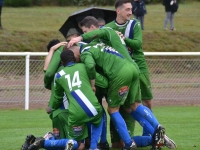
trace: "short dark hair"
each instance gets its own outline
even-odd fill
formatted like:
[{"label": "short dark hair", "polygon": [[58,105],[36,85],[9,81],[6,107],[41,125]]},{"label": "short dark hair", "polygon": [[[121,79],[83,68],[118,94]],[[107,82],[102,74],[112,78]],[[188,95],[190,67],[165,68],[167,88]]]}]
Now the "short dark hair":
[{"label": "short dark hair", "polygon": [[104,19],[99,17],[97,20],[98,20],[98,23],[103,23],[105,25],[106,24]]},{"label": "short dark hair", "polygon": [[72,51],[68,49],[66,50],[65,50],[61,53],[60,57],[63,64],[64,65],[65,65],[70,62],[76,62],[76,59],[74,55],[73,51]]},{"label": "short dark hair", "polygon": [[116,9],[124,4],[128,3],[132,3],[131,2],[130,0],[116,0],[115,5],[115,9]]},{"label": "short dark hair", "polygon": [[46,47],[48,52],[50,51],[51,47],[61,42],[57,39],[54,39],[50,41]]},{"label": "short dark hair", "polygon": [[88,28],[90,28],[92,24],[93,25],[96,27],[100,27],[98,25],[98,21],[95,17],[91,16],[89,16],[85,17],[80,23],[79,21],[79,27],[83,27],[84,26]]}]

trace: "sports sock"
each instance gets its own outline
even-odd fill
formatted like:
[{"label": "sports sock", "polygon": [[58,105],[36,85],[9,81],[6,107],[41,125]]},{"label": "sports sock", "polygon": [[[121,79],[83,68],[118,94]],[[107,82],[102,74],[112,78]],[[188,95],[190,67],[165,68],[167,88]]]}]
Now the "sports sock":
[{"label": "sports sock", "polygon": [[92,124],[91,125],[91,138],[90,145],[90,149],[97,149],[98,142],[100,138],[102,132],[103,120],[102,118],[101,121],[101,122],[99,126],[97,127]]},{"label": "sports sock", "polygon": [[145,119],[139,115],[134,111],[133,110],[130,114],[137,122],[138,120],[138,123],[142,126],[144,130],[148,132],[149,134],[153,135],[155,131],[155,130],[149,122]]},{"label": "sports sock", "polygon": [[105,110],[103,108],[103,120],[102,131],[101,136],[100,143],[104,143],[107,142],[107,118]]},{"label": "sports sock", "polygon": [[132,144],[132,140],[128,132],[128,130],[124,120],[119,112],[116,112],[111,114],[110,113],[110,117],[113,123],[114,124],[117,131],[121,138],[125,144],[125,147],[130,147]]},{"label": "sports sock", "polygon": [[[57,140],[45,140],[44,143],[44,148],[47,149],[57,148],[58,150],[58,148],[63,149],[65,149],[66,145],[66,143],[70,140],[68,139],[61,139]],[[74,141],[74,145],[72,150],[74,150],[78,148],[78,144],[77,141],[73,140]]]},{"label": "sports sock", "polygon": [[151,125],[154,129],[158,129],[157,128],[159,124],[159,123],[155,117],[152,112],[148,107],[141,105],[139,105],[136,109],[136,111],[135,112],[139,115],[146,119]]},{"label": "sports sock", "polygon": [[135,142],[138,148],[139,147],[144,147],[152,145],[152,137],[150,136],[134,136],[133,139]]}]

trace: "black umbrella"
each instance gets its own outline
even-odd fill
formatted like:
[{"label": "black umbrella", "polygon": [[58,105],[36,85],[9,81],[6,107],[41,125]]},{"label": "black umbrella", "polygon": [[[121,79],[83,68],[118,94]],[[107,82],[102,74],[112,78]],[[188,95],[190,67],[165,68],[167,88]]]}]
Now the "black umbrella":
[{"label": "black umbrella", "polygon": [[74,13],[69,16],[69,17],[62,26],[59,30],[63,35],[65,38],[70,28],[76,28],[79,33],[83,33],[81,29],[78,27],[78,23],[83,20],[86,16],[92,16],[96,18],[96,19],[101,18],[103,18],[104,19],[106,23],[108,23],[112,21],[116,18],[116,11],[114,10],[102,8],[96,7],[90,7]]}]

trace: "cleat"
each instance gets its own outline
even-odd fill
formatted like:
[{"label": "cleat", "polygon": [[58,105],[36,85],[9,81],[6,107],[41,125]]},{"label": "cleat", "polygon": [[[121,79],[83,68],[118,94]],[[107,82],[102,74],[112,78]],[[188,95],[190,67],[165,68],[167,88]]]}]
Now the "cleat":
[{"label": "cleat", "polygon": [[175,143],[175,142],[165,135],[164,138],[164,146],[165,146],[170,149],[177,149],[177,147]]},{"label": "cleat", "polygon": [[131,146],[129,148],[123,147],[122,150],[137,150],[137,147],[134,141]]},{"label": "cleat", "polygon": [[27,135],[27,136],[23,145],[22,144],[21,150],[28,150],[28,147],[33,143],[34,143],[36,138],[34,137],[36,136],[31,135]]},{"label": "cleat", "polygon": [[43,148],[45,139],[42,137],[38,137],[40,138],[36,138],[34,143],[29,146],[28,149],[29,150],[37,150],[41,148]]},{"label": "cleat", "polygon": [[103,143],[99,143],[98,145],[98,149],[103,150],[109,150],[109,143],[107,142]]},{"label": "cleat", "polygon": [[159,124],[153,136],[153,139],[152,150],[157,149],[162,149],[160,148],[164,146],[164,140],[165,132],[165,128],[160,125]]},{"label": "cleat", "polygon": [[54,139],[54,136],[52,132],[47,132],[44,136],[43,138],[46,140],[50,140]]},{"label": "cleat", "polygon": [[66,144],[65,150],[72,150],[74,145],[74,141],[73,140],[69,140]]}]

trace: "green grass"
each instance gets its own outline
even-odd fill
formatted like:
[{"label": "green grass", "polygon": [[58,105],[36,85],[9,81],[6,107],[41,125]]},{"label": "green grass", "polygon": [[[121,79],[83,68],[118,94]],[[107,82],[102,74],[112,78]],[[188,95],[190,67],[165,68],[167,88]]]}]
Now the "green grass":
[{"label": "green grass", "polygon": [[[0,141],[2,150],[13,150],[20,149],[21,145],[22,145],[27,134],[33,134],[36,136],[43,136],[46,131],[51,131],[51,122],[44,110],[31,110],[27,111],[23,110],[0,110],[1,121],[0,122]],[[200,130],[199,126],[200,122],[200,118],[199,116],[200,112],[200,108],[196,107],[189,106],[187,107],[154,107],[153,110],[154,114],[162,125],[165,126],[167,135],[175,141],[178,146],[178,150],[195,150],[200,149],[200,142],[199,144],[200,136],[199,132]],[[136,123],[135,135],[141,135],[141,127]],[[145,148],[139,148],[139,150],[150,150],[150,146]],[[163,148],[163,150],[167,150],[167,148]],[[109,133],[108,135],[109,140],[110,142]]]},{"label": "green grass", "polygon": [[[57,38],[61,40],[65,40],[61,34],[58,30],[63,24],[65,22],[69,15],[76,11],[77,11],[82,9],[86,7],[41,7],[21,8],[3,7],[2,14],[2,23],[5,29],[6,30],[0,30],[0,51],[14,52],[27,51],[42,52],[46,51],[46,46],[48,42],[52,39]],[[200,47],[200,19],[199,21],[200,13],[200,2],[187,2],[189,3],[180,4],[178,12],[175,15],[175,26],[177,29],[177,31],[173,32],[163,30],[163,26],[165,15],[164,7],[160,4],[152,5],[147,5],[147,9],[148,13],[145,17],[145,29],[143,32],[143,47],[144,51],[195,51],[199,51]],[[106,8],[114,9],[114,7],[110,6]]]}]

